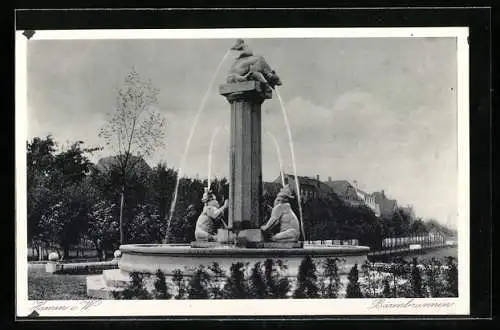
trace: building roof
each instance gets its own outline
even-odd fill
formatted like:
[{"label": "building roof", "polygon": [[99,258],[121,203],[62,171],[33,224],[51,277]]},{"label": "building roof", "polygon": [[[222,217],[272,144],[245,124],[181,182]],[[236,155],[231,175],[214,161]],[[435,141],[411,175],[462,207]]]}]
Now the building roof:
[{"label": "building roof", "polygon": [[[326,194],[331,194],[329,193],[335,192],[328,185],[321,181],[314,178],[309,177],[305,176],[298,176],[300,186],[309,186],[313,187],[317,190]],[[286,174],[285,172],[284,176],[287,180],[287,178],[291,178],[293,181],[295,178],[295,176],[291,174]],[[277,176],[279,177],[273,182],[277,182],[281,183],[281,176]]]},{"label": "building roof", "polygon": [[263,182],[263,188],[264,192],[266,192],[272,195],[276,195],[280,190],[282,187],[281,181],[279,182]]},{"label": "building roof", "polygon": [[397,201],[393,199],[388,199],[384,192],[382,191],[380,192],[375,192],[372,194],[375,198],[376,203],[378,203],[380,208],[380,212],[382,216],[392,216],[395,211],[397,207]]},{"label": "building roof", "polygon": [[356,193],[356,189],[349,181],[345,180],[332,180],[334,181],[329,181],[325,182],[325,185],[329,186],[337,195],[344,198],[349,196],[357,198],[359,198],[359,197]]}]

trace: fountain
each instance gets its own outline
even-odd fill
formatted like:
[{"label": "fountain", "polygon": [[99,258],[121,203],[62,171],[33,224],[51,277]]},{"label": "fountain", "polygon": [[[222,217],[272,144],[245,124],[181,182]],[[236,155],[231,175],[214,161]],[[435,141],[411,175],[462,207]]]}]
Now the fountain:
[{"label": "fountain", "polygon": [[[233,262],[240,262],[252,264],[270,259],[280,259],[287,264],[287,276],[296,277],[299,265],[305,256],[310,256],[316,261],[334,257],[346,260],[338,271],[345,274],[354,263],[361,264],[367,259],[369,248],[364,246],[318,245],[305,244],[300,239],[299,230],[303,232],[303,227],[289,206],[289,200],[293,197],[290,188],[285,185],[279,193],[270,219],[262,219],[261,209],[262,193],[261,106],[264,101],[271,98],[276,87],[281,85],[280,77],[269,66],[263,57],[254,55],[243,40],[239,39],[231,49],[240,53],[232,66],[225,83],[219,87],[220,94],[225,97],[230,104],[230,185],[229,200],[227,204],[229,215],[228,224],[209,235],[196,235],[197,240],[188,244],[132,244],[120,246],[121,256],[118,263],[119,269],[105,270],[102,275],[87,276],[87,295],[96,298],[112,298],[111,291],[126,286],[130,281],[130,272],[138,272],[154,275],[159,269],[168,277],[172,276],[175,270],[180,269],[185,276],[190,276],[195,268],[202,265],[207,267],[215,262],[227,271]],[[210,201],[215,202],[212,211],[225,212],[226,205],[220,209],[207,188],[203,197],[205,207],[197,224],[210,231],[210,214],[206,209],[210,207]],[[274,224],[280,224],[279,234],[267,235],[266,231]],[[291,133],[288,127],[289,141],[291,145]]]}]

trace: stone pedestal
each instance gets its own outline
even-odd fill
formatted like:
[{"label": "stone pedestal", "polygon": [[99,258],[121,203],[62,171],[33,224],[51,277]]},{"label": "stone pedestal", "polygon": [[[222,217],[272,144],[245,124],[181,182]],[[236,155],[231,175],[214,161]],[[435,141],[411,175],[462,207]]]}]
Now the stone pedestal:
[{"label": "stone pedestal", "polygon": [[256,81],[245,81],[220,86],[220,94],[226,97],[231,105],[230,160],[230,185],[229,228],[234,230],[253,229],[259,228],[261,219],[262,177],[261,135],[261,105],[264,100],[272,98],[272,91],[268,86]]}]

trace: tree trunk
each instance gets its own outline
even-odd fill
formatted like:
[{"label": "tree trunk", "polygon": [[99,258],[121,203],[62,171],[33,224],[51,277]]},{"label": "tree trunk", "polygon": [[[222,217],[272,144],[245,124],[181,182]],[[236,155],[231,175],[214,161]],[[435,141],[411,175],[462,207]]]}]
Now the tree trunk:
[{"label": "tree trunk", "polygon": [[123,218],[124,200],[124,185],[122,188],[120,206],[120,214],[119,218],[120,234],[120,243],[122,246],[125,242],[124,241],[124,237]]}]

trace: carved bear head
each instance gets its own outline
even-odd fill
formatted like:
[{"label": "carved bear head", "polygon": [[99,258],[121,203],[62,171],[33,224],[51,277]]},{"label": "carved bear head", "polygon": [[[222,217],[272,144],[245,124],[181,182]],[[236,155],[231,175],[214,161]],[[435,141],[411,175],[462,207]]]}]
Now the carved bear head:
[{"label": "carved bear head", "polygon": [[268,82],[270,87],[274,89],[276,85],[277,86],[281,86],[282,84],[280,77],[277,74],[274,70],[271,71],[266,73],[265,75],[266,79]]}]

